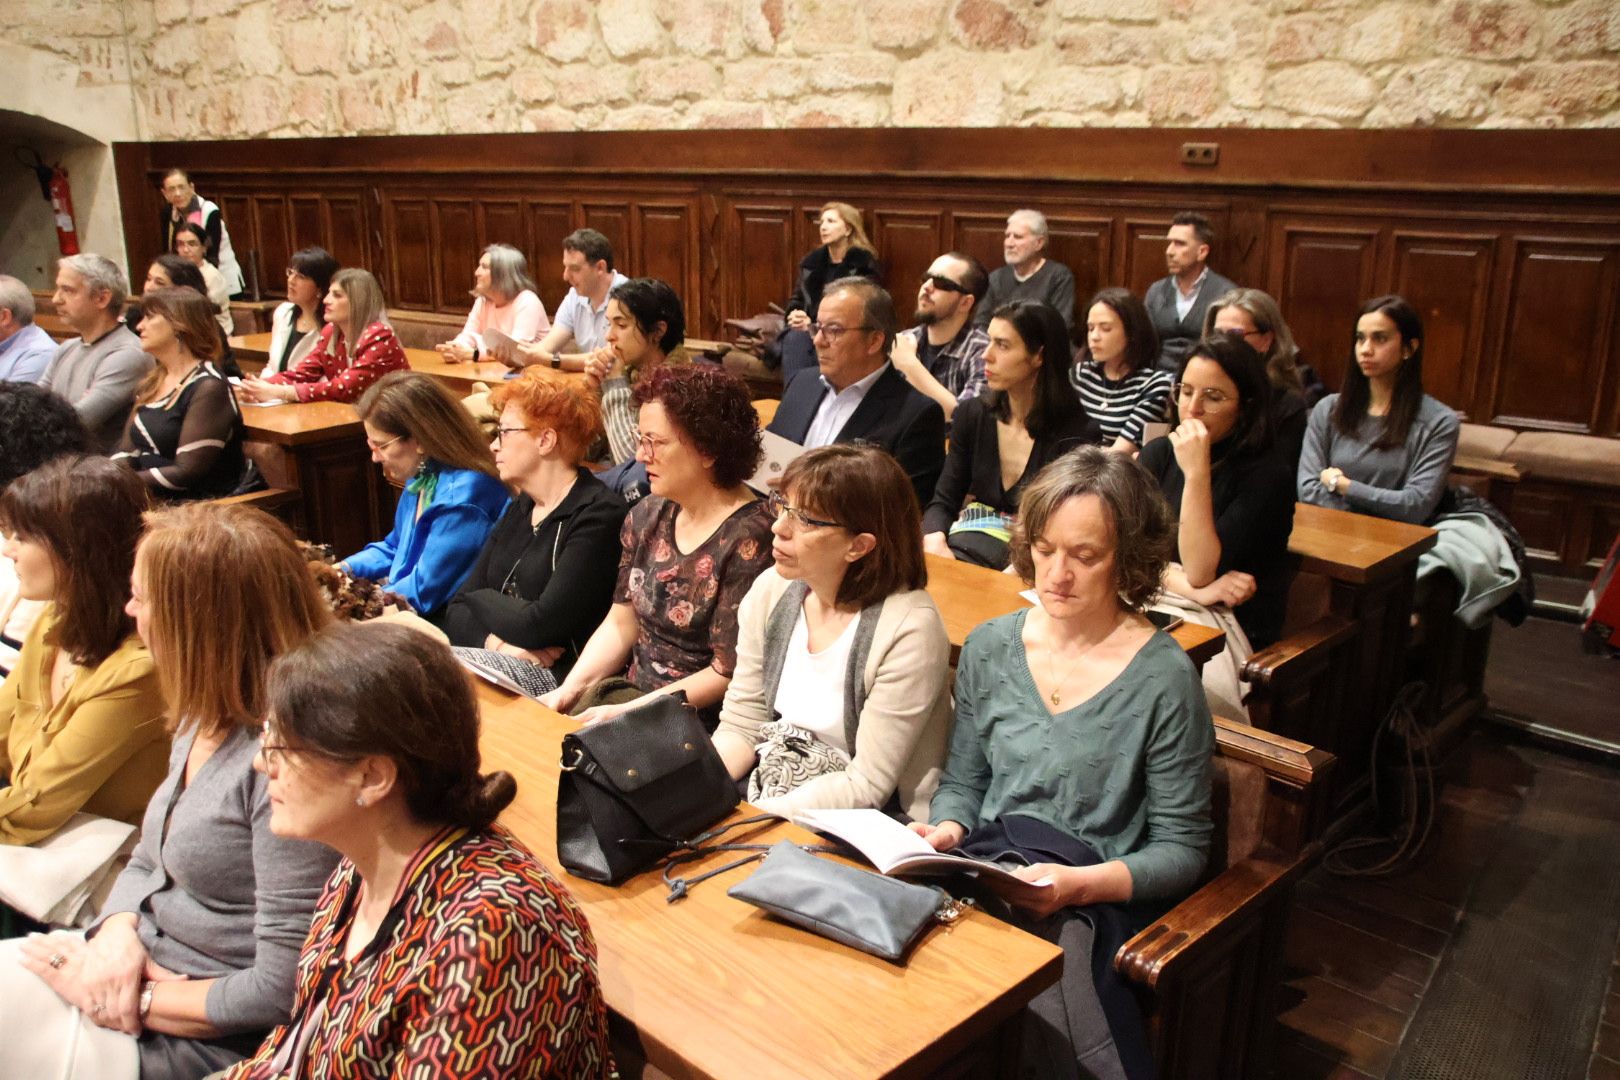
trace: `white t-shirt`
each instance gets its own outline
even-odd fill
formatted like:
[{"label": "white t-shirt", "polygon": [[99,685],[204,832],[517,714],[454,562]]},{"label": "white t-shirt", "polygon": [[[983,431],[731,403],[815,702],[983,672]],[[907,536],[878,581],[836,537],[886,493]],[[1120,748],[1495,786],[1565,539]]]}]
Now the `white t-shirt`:
[{"label": "white t-shirt", "polygon": [[811,652],[808,645],[808,626],[801,608],[789,641],[774,705],[781,721],[811,732],[817,740],[851,758],[854,748],[848,745],[845,729],[845,691],[848,660],[859,619],[853,617],[835,642],[819,653]]}]

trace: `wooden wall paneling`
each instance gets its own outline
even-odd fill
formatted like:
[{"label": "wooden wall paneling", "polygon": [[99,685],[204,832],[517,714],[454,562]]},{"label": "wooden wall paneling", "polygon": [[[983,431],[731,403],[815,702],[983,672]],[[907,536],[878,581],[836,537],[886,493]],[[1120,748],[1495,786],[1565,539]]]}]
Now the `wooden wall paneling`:
[{"label": "wooden wall paneling", "polygon": [[570,288],[561,277],[562,242],[573,229],[574,211],[572,202],[527,200],[524,209],[531,245],[528,250],[531,273],[539,287],[538,291],[549,316],[553,316]]},{"label": "wooden wall paneling", "polygon": [[323,227],[318,241],[343,266],[372,266],[367,236],[364,200],[360,194],[350,195],[324,196],[322,200],[324,214]]},{"label": "wooden wall paneling", "polygon": [[599,231],[609,240],[615,255],[615,268],[628,276],[639,276],[641,271],[632,253],[631,220],[631,201],[611,204],[596,202],[583,203],[581,209],[582,225]]},{"label": "wooden wall paneling", "polygon": [[431,203],[432,213],[434,276],[434,309],[444,312],[465,312],[472,304],[470,293],[480,250],[474,200],[470,198],[445,199],[436,197]]},{"label": "wooden wall paneling", "polygon": [[1493,375],[1487,420],[1579,432],[1614,433],[1615,322],[1620,299],[1620,239],[1606,241],[1520,236],[1510,240],[1507,260],[1512,268],[1510,294],[1505,307],[1499,363]]},{"label": "wooden wall paneling", "polygon": [[1277,299],[1300,349],[1302,361],[1313,365],[1331,390],[1340,387],[1349,355],[1356,313],[1362,303],[1373,295],[1378,234],[1375,228],[1355,225],[1335,225],[1284,219],[1273,222],[1267,291]]},{"label": "wooden wall paneling", "polygon": [[730,225],[723,230],[721,280],[723,284],[723,318],[745,318],[770,311],[771,305],[785,306],[797,282],[797,264],[803,253],[797,250],[795,236],[795,209],[791,203],[769,202],[750,197],[734,200],[728,197],[724,202],[724,214]]},{"label": "wooden wall paneling", "polygon": [[434,303],[434,264],[433,233],[429,201],[421,196],[398,197],[385,192],[382,196],[382,233],[387,261],[388,279],[383,281],[384,293],[389,306],[432,311]]},{"label": "wooden wall paneling", "polygon": [[516,198],[503,199],[485,197],[478,199],[475,205],[476,215],[476,245],[480,254],[489,244],[504,243],[526,252],[528,239],[522,201]]},{"label": "wooden wall paneling", "polygon": [[670,284],[681,298],[693,335],[697,336],[703,322],[704,300],[698,268],[698,231],[696,206],[689,203],[639,201],[632,206],[632,237],[636,275],[658,278]]},{"label": "wooden wall paneling", "polygon": [[885,286],[893,297],[900,326],[911,326],[915,312],[917,293],[922,276],[937,255],[946,250],[943,213],[939,211],[923,211],[900,208],[876,208],[868,214],[868,233],[880,254]]},{"label": "wooden wall paneling", "polygon": [[284,270],[292,250],[292,224],[287,199],[280,195],[254,195],[253,200],[255,228],[258,244],[256,250],[249,252],[236,251],[249,295],[253,295],[256,283],[259,295],[269,296],[285,294]]},{"label": "wooden wall paneling", "polygon": [[1489,297],[1493,272],[1496,237],[1492,235],[1409,231],[1397,227],[1392,233],[1392,273],[1380,276],[1392,282],[1392,289],[1413,304],[1424,321],[1423,376],[1425,391],[1452,407],[1478,417],[1475,407],[1475,376],[1481,360],[1486,328],[1490,320]]},{"label": "wooden wall paneling", "polygon": [[1099,289],[1111,283],[1113,221],[1107,218],[1049,216],[1048,221],[1049,233],[1048,256],[1067,266],[1074,275],[1075,283],[1074,322],[1072,336],[1077,343],[1083,341],[1085,334],[1086,304]]},{"label": "wooden wall paneling", "polygon": [[[323,198],[317,194],[293,194],[288,197],[291,245],[289,254],[310,246],[321,246],[331,250],[326,243],[329,230],[326,225]],[[265,296],[285,297],[285,263],[275,264],[265,263],[263,289]]]},{"label": "wooden wall paneling", "polygon": [[1589,504],[1590,526],[1585,542],[1580,553],[1586,568],[1594,570],[1600,567],[1620,532],[1620,498],[1609,492],[1595,492]]},{"label": "wooden wall paneling", "polygon": [[968,211],[951,213],[949,250],[958,250],[974,256],[982,262],[988,273],[1004,265],[1003,242],[1006,225],[1005,215]]},{"label": "wooden wall paneling", "polygon": [[1134,216],[1125,217],[1120,223],[1121,235],[1120,253],[1121,261],[1114,266],[1114,278],[1104,283],[1108,285],[1122,285],[1140,297],[1144,296],[1149,286],[1167,275],[1165,255],[1170,214],[1157,219],[1144,219]]}]

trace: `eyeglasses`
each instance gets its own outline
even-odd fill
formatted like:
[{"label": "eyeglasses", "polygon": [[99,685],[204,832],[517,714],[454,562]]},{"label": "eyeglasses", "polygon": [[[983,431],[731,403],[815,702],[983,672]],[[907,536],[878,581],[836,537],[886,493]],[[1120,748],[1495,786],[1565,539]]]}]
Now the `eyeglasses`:
[{"label": "eyeglasses", "polygon": [[1205,408],[1219,408],[1236,398],[1219,390],[1197,388],[1184,383],[1176,383],[1171,388],[1179,404],[1190,405],[1201,396]]},{"label": "eyeglasses", "polygon": [[967,291],[963,285],[940,274],[924,274],[921,284],[925,286],[931,284],[936,291],[963,293]]},{"label": "eyeglasses", "polygon": [[530,432],[531,429],[524,427],[514,427],[506,428],[502,427],[496,429],[494,440],[496,444],[502,443],[504,436],[508,434],[523,432]]},{"label": "eyeglasses", "polygon": [[674,444],[676,440],[656,437],[636,431],[634,435],[638,453],[644,450],[649,460],[655,459],[664,448]]},{"label": "eyeglasses", "polygon": [[802,510],[789,505],[784,495],[779,490],[768,496],[766,506],[773,519],[785,514],[797,526],[803,526],[829,528],[838,528],[843,527],[837,522],[811,517]]},{"label": "eyeglasses", "polygon": [[380,443],[374,441],[369,438],[366,439],[366,443],[373,452],[381,452],[407,436],[400,435]]},{"label": "eyeglasses", "polygon": [[1246,331],[1236,328],[1215,331],[1222,334],[1230,339],[1247,341],[1251,338],[1260,337],[1270,331],[1266,329],[1258,329],[1251,331]]},{"label": "eyeglasses", "polygon": [[262,756],[267,768],[276,768],[286,763],[287,755],[291,752],[291,748],[285,744],[276,744],[271,742],[271,723],[267,720],[263,723],[259,752]]},{"label": "eyeglasses", "polygon": [[843,335],[851,330],[866,331],[872,331],[878,328],[866,325],[847,327],[834,323],[812,322],[809,327],[812,337],[823,336],[830,343],[835,343]]},{"label": "eyeglasses", "polygon": [[289,281],[299,279],[311,280],[300,271],[292,267],[286,268],[286,277]]}]

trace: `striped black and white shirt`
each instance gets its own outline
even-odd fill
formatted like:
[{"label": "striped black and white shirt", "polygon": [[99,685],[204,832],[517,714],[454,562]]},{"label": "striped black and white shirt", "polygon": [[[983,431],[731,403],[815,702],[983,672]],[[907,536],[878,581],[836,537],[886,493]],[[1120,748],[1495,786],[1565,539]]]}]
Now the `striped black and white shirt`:
[{"label": "striped black and white shirt", "polygon": [[1170,373],[1146,367],[1137,370],[1116,381],[1106,378],[1101,364],[1081,358],[1071,371],[1071,382],[1079,394],[1086,411],[1101,426],[1106,446],[1122,436],[1139,447],[1143,445],[1145,424],[1163,422],[1167,415],[1172,379]]}]

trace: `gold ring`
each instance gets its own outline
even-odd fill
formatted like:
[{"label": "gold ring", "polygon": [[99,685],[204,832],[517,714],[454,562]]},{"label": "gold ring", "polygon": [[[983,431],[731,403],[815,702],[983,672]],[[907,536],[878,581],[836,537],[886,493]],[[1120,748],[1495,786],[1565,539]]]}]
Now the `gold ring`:
[{"label": "gold ring", "polygon": [[48,965],[54,969],[59,969],[64,966],[66,962],[66,956],[59,952],[52,955],[48,960]]}]

